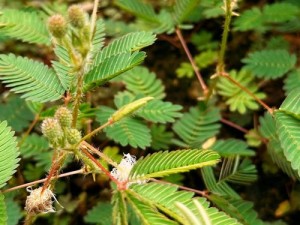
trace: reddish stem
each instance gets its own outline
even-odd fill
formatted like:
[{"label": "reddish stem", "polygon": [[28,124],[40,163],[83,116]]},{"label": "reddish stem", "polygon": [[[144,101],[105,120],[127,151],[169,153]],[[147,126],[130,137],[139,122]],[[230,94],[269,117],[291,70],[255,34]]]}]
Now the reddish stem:
[{"label": "reddish stem", "polygon": [[225,124],[234,128],[244,133],[248,133],[248,130],[230,121],[223,118],[222,117],[220,121]]}]

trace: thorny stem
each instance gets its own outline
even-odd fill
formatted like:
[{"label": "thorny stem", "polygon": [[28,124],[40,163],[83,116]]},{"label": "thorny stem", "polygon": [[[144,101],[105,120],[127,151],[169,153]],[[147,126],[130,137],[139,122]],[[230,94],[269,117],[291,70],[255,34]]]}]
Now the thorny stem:
[{"label": "thorny stem", "polygon": [[[23,188],[37,184],[45,182],[48,179],[46,178],[38,180],[28,183],[24,184],[7,189],[1,192],[2,193],[6,193],[19,189]],[[52,177],[51,180],[64,177],[73,175],[77,174],[81,174],[85,172],[84,169],[81,169],[77,170],[61,174],[55,177]]]},{"label": "thorny stem", "polygon": [[55,175],[58,171],[62,163],[65,158],[65,153],[60,154],[58,158],[55,152],[54,154],[50,171],[44,183],[41,193],[42,193],[47,189],[50,184],[50,182]]},{"label": "thorny stem", "polygon": [[104,172],[111,180],[117,184],[120,182],[112,176],[109,171],[108,171],[102,166],[100,162],[93,157],[85,148],[81,148],[81,151],[91,160],[100,168],[102,172]]},{"label": "thorny stem", "polygon": [[222,35],[221,46],[219,54],[219,56],[217,68],[217,72],[218,76],[219,74],[224,72],[225,63],[224,62],[224,58],[226,50],[227,44],[228,34],[230,29],[230,25],[232,14],[230,6],[231,0],[225,0],[226,4],[225,5],[225,18],[224,27]]},{"label": "thorny stem", "polygon": [[233,83],[248,94],[252,97],[261,105],[272,115],[274,111],[272,108],[271,108],[264,102],[255,95],[248,89],[232,78],[226,73],[222,72],[223,73],[218,74],[224,77]]},{"label": "thorny stem", "polygon": [[80,146],[86,148],[91,151],[91,152],[96,154],[103,159],[108,163],[113,166],[115,167],[119,166],[118,165],[103,153],[95,148],[93,146],[88,143],[84,141],[83,141]]},{"label": "thorny stem", "polygon": [[183,37],[180,29],[178,28],[175,29],[176,33],[185,52],[191,64],[196,75],[201,86],[203,90],[204,96],[207,96],[208,92],[208,89],[199,71],[199,68],[197,67],[191,54]]}]

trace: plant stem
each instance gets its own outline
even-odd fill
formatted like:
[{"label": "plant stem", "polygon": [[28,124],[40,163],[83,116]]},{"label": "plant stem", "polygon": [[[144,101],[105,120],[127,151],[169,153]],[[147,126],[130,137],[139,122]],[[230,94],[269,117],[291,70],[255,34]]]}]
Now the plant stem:
[{"label": "plant stem", "polygon": [[246,129],[236,124],[231,121],[227,120],[223,118],[222,117],[220,121],[225,124],[238,130],[244,133],[247,133],[250,132]]},{"label": "plant stem", "polygon": [[208,91],[208,89],[199,71],[199,69],[196,65],[194,60],[191,54],[183,37],[180,29],[178,28],[175,29],[176,33],[185,52],[192,66],[195,73],[202,88],[205,97],[207,95]]},{"label": "plant stem", "polygon": [[116,163],[113,161],[103,153],[95,148],[91,145],[88,143],[84,141],[81,143],[81,147],[84,147],[88,149],[92,152],[96,154],[103,159],[108,163],[113,166],[116,167],[118,166],[117,163]]},{"label": "plant stem", "polygon": [[225,55],[227,44],[228,34],[230,29],[230,25],[232,14],[230,6],[231,0],[225,0],[225,18],[224,27],[222,35],[221,46],[219,54],[219,56],[217,68],[217,74],[223,73],[225,69],[224,57]]},{"label": "plant stem", "polygon": [[218,74],[224,77],[233,83],[248,94],[252,97],[261,105],[272,115],[274,111],[271,107],[270,107],[264,102],[256,96],[248,89],[232,78],[226,73],[220,73],[222,74]]},{"label": "plant stem", "polygon": [[106,127],[110,125],[111,125],[111,121],[109,121],[107,122],[101,126],[91,132],[83,137],[79,142],[80,144],[83,140],[84,142],[87,138],[88,139],[94,135],[99,132]]},{"label": "plant stem", "polygon": [[[7,189],[1,192],[2,193],[6,193],[19,189],[23,188],[37,184],[45,182],[48,179],[46,178],[38,180],[28,183],[24,184]],[[84,173],[84,170],[82,169],[78,170],[77,170],[61,174],[55,177],[52,177],[51,180],[64,177],[73,175],[78,174]]]},{"label": "plant stem", "polygon": [[90,30],[92,35],[90,36],[92,37],[95,27],[96,20],[97,16],[97,12],[99,1],[100,0],[95,0],[94,3],[94,4],[91,20],[91,26]]},{"label": "plant stem", "polygon": [[105,173],[111,180],[117,184],[120,182],[114,178],[110,173],[110,172],[105,169],[98,160],[95,159],[85,148],[81,148],[81,151],[91,160],[101,169],[101,171]]},{"label": "plant stem", "polygon": [[84,71],[83,67],[84,67],[83,65],[78,74],[78,79],[76,89],[76,94],[74,102],[74,106],[72,114],[72,127],[75,128],[76,128],[77,118],[78,118],[79,108],[81,100],[82,91],[83,83]]}]

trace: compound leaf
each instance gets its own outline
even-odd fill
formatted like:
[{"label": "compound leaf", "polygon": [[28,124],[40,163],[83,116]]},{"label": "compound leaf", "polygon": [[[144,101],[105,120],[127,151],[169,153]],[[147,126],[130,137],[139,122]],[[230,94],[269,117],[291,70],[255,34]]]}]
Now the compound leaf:
[{"label": "compound leaf", "polygon": [[24,93],[21,97],[34,102],[40,102],[53,101],[61,98],[65,90],[59,79],[53,70],[49,68],[43,64],[24,57],[18,57],[12,54],[7,55],[0,55],[0,80],[7,84],[7,87],[13,88],[10,90],[17,93]]},{"label": "compound leaf", "polygon": [[18,166],[18,163],[19,159],[17,158],[19,155],[16,138],[13,136],[15,132],[12,132],[10,127],[7,127],[7,123],[6,121],[2,121],[1,123],[0,121],[0,187],[1,189],[12,176],[14,174],[15,170]]}]

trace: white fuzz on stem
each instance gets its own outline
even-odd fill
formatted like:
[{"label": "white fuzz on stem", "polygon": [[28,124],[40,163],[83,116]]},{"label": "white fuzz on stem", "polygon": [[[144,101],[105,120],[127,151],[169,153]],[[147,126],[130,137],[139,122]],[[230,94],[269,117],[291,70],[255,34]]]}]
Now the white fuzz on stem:
[{"label": "white fuzz on stem", "polygon": [[121,182],[123,182],[127,181],[131,170],[133,166],[136,162],[136,160],[135,156],[131,156],[130,154],[124,154],[124,156],[117,168],[115,168],[111,171],[111,175],[116,179]]}]

